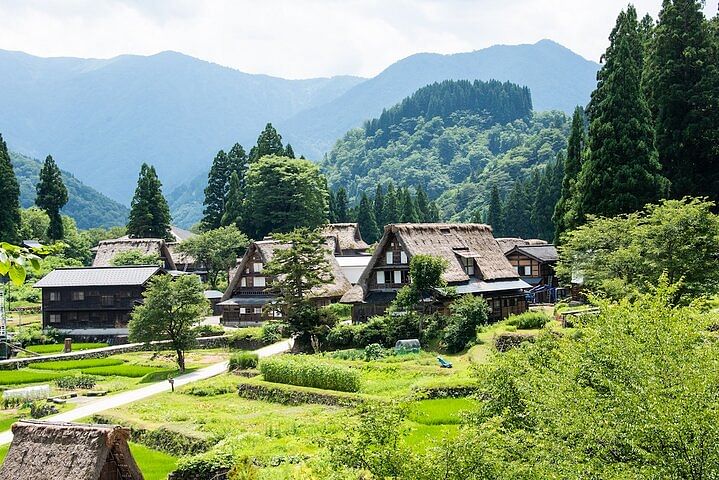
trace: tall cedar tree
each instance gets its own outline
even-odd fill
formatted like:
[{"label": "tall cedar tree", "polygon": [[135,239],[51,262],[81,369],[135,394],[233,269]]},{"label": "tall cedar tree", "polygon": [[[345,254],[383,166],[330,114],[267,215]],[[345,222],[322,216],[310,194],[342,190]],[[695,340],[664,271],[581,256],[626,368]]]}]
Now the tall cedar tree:
[{"label": "tall cedar tree", "polygon": [[387,191],[385,196],[383,212],[383,219],[382,223],[386,226],[386,225],[399,222],[400,218],[399,201],[397,189],[391,181],[387,187]]},{"label": "tall cedar tree", "polygon": [[420,221],[426,223],[431,221],[430,202],[427,194],[420,184],[416,189],[416,206],[419,216]]},{"label": "tall cedar tree", "polygon": [[649,104],[655,116],[656,136],[659,160],[671,184],[670,193],[675,198],[686,196],[706,196],[715,201],[719,198],[719,114],[719,58],[716,50],[717,46],[712,44],[712,31],[702,11],[704,2],[697,0],[665,0],[649,47],[650,56],[646,64],[645,75]]},{"label": "tall cedar tree", "polygon": [[18,236],[21,224],[20,207],[19,199],[20,191],[19,185],[12,165],[7,146],[0,133],[0,242],[16,243],[19,239]]},{"label": "tall cedar tree", "polygon": [[636,10],[630,5],[626,11],[621,12],[610,36],[610,44],[604,56],[605,62],[598,75],[598,85],[590,100],[589,154],[582,166],[578,191],[578,210],[581,220],[590,214],[609,216],[640,210],[645,204],[658,200],[667,190],[667,181],[660,174],[660,167],[654,145],[654,134],[650,112],[641,89],[642,44],[638,31]]},{"label": "tall cedar tree", "polygon": [[268,123],[263,131],[259,135],[256,146],[252,147],[249,154],[249,162],[253,163],[265,156],[269,156],[273,155],[280,156],[287,156],[287,152],[282,143],[282,137],[270,123]]},{"label": "tall cedar tree", "polygon": [[277,300],[273,306],[280,309],[289,326],[290,332],[296,336],[296,348],[306,352],[317,332],[321,317],[316,306],[310,301],[311,290],[334,280],[328,260],[327,250],[324,246],[325,238],[316,230],[301,228],[286,234],[277,234],[272,237],[282,244],[286,244],[287,248],[276,249],[272,259],[265,266],[264,273],[274,277],[270,290],[277,294]]},{"label": "tall cedar tree", "polygon": [[534,192],[534,196],[531,215],[531,219],[538,238],[550,241],[554,238],[555,231],[554,225],[552,221],[552,217],[557,200],[552,194],[555,169],[555,164],[551,163],[545,166],[536,190]]},{"label": "tall cedar tree", "polygon": [[341,223],[345,223],[350,221],[349,210],[349,204],[347,195],[346,191],[344,187],[340,187],[336,192],[335,201],[335,206],[336,222]]},{"label": "tall cedar tree", "polygon": [[233,171],[230,176],[229,188],[224,208],[224,212],[221,219],[221,226],[228,226],[233,225],[237,226],[241,225],[243,212],[243,192],[241,188],[239,176],[237,171]]},{"label": "tall cedar tree", "polygon": [[225,207],[225,200],[227,195],[229,175],[228,170],[229,162],[227,154],[221,149],[216,155],[213,161],[208,177],[208,182],[204,192],[205,194],[203,216],[201,223],[202,231],[208,231],[217,228],[222,225],[222,218]]},{"label": "tall cedar tree", "polygon": [[337,209],[336,198],[335,194],[332,190],[328,190],[328,206],[329,214],[328,218],[330,223],[338,223],[337,216]]},{"label": "tall cedar tree", "polygon": [[491,189],[490,200],[486,219],[486,223],[492,227],[495,237],[504,236],[505,232],[503,218],[502,204],[498,188],[496,184],[493,184]]},{"label": "tall cedar tree", "polygon": [[564,162],[563,169],[564,173],[562,181],[560,197],[556,205],[553,218],[555,226],[554,241],[559,243],[564,232],[576,228],[579,224],[578,214],[576,206],[573,202],[577,199],[577,184],[582,166],[582,156],[587,143],[584,110],[579,106],[574,109],[570,134],[568,139],[567,152]]},{"label": "tall cedar tree", "polygon": [[260,239],[272,232],[288,232],[301,227],[316,228],[325,223],[328,217],[328,194],[325,179],[317,166],[308,160],[292,159],[286,157],[266,156],[251,165],[248,170],[245,200],[247,205],[252,205],[252,212],[243,221],[243,229],[251,238]]},{"label": "tall cedar tree", "polygon": [[284,157],[285,156],[289,158],[295,158],[295,155],[293,149],[289,143],[286,145]]},{"label": "tall cedar tree", "polygon": [[48,155],[41,169],[39,177],[39,182],[36,186],[36,190],[37,194],[35,204],[46,212],[50,220],[47,234],[48,238],[54,241],[59,240],[64,238],[64,229],[60,210],[68,201],[68,192],[62,180],[62,176],[60,170],[50,155]]},{"label": "tall cedar tree", "polygon": [[172,239],[170,228],[171,218],[167,202],[162,193],[161,184],[154,167],[143,163],[140,172],[134,196],[131,202],[131,208],[127,228],[127,234],[132,238],[162,238],[168,240]]},{"label": "tall cedar tree", "polygon": [[414,199],[410,193],[408,187],[403,188],[405,189],[400,190],[402,200],[400,221],[404,223],[418,223],[420,220],[419,216]]},{"label": "tall cedar tree", "polygon": [[375,194],[373,201],[374,215],[381,234],[384,228],[384,218],[383,214],[384,204],[384,193],[382,184],[377,184]]},{"label": "tall cedar tree", "polygon": [[357,213],[357,222],[361,233],[364,239],[370,244],[374,243],[379,239],[380,233],[375,217],[372,202],[368,199],[367,194],[363,192]]}]

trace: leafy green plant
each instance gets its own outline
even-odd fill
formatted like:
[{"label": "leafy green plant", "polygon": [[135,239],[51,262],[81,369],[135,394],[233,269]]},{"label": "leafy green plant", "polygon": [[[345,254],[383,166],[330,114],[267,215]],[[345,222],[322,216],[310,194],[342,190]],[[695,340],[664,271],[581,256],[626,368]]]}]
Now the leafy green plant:
[{"label": "leafy green plant", "polygon": [[239,352],[234,354],[230,357],[229,366],[229,370],[234,370],[238,369],[243,370],[255,368],[257,367],[259,358],[256,353],[248,352]]},{"label": "leafy green plant", "polygon": [[364,361],[370,361],[379,360],[385,356],[385,349],[379,344],[375,343],[367,346],[364,350]]},{"label": "leafy green plant", "polygon": [[55,383],[58,388],[67,390],[76,389],[92,389],[96,384],[97,378],[93,376],[84,374],[80,374],[78,375],[63,377],[56,379]]},{"label": "leafy green plant", "polygon": [[551,318],[543,312],[535,311],[529,311],[524,313],[510,316],[507,321],[507,324],[514,326],[518,329],[537,329],[542,328],[551,321]]},{"label": "leafy green plant", "polygon": [[284,325],[278,322],[267,322],[262,326],[261,337],[262,341],[266,344],[270,344],[278,342],[282,339],[282,336]]},{"label": "leafy green plant", "polygon": [[349,368],[316,360],[306,356],[298,356],[282,355],[264,360],[260,363],[260,371],[266,381],[331,390],[350,392],[357,392],[360,387],[360,373]]}]

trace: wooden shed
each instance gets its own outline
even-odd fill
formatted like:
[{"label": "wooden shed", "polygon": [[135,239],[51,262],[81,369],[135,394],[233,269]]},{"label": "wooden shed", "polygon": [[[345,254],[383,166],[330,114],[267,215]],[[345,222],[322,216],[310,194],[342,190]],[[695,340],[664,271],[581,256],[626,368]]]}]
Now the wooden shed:
[{"label": "wooden shed", "polygon": [[6,458],[0,469],[0,478],[4,480],[28,480],[51,479],[76,480],[142,480],[143,476],[128,447],[129,430],[118,426],[59,423],[24,420],[14,424],[12,430],[14,437]]}]

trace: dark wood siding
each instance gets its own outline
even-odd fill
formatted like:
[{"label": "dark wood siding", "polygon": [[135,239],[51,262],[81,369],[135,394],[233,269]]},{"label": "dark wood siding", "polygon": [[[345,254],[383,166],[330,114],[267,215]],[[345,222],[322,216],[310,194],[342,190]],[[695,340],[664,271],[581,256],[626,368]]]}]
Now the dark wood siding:
[{"label": "dark wood siding", "polygon": [[143,286],[106,286],[104,287],[59,287],[42,289],[42,306],[43,326],[61,329],[96,328],[126,328],[130,314],[135,305],[142,300]]}]

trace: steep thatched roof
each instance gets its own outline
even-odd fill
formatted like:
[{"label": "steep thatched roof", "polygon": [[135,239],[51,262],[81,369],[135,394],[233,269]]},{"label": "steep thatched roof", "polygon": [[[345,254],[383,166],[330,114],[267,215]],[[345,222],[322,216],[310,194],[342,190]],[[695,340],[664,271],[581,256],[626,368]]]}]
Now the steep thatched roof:
[{"label": "steep thatched roof", "polygon": [[133,458],[128,446],[129,430],[117,426],[43,422],[23,420],[14,424],[12,428],[13,440],[4,463],[0,468],[0,478],[4,480],[35,480],[48,479],[79,480],[98,480],[104,468],[121,474],[110,478],[142,480],[143,476]]},{"label": "steep thatched roof", "polygon": [[111,260],[119,253],[131,250],[138,250],[145,254],[151,254],[157,256],[164,261],[165,267],[171,270],[175,270],[176,268],[174,261],[165,241],[161,239],[155,239],[149,238],[143,239],[119,238],[117,239],[101,241],[98,246],[92,266],[95,267],[102,267],[111,266]]},{"label": "steep thatched roof", "polygon": [[178,252],[177,248],[180,242],[169,242],[165,244],[173,261],[176,265],[191,265],[196,263],[196,259],[191,255],[183,252]]},{"label": "steep thatched roof", "polygon": [[341,254],[348,251],[365,251],[370,247],[363,240],[357,223],[335,223],[326,225],[323,229],[321,234],[331,237],[335,237]]},{"label": "steep thatched roof", "polygon": [[540,239],[524,239],[517,237],[502,237],[496,239],[502,250],[505,254],[513,249],[518,246],[535,246],[548,245],[548,242]]},{"label": "steep thatched roof", "polygon": [[[227,300],[234,295],[240,283],[241,276],[245,269],[247,264],[254,258],[255,252],[259,252],[260,256],[265,264],[271,261],[276,250],[281,249],[288,248],[289,244],[283,244],[274,240],[253,241],[249,246],[238,266],[231,277],[229,285],[222,298],[223,301]],[[351,284],[344,275],[340,266],[334,256],[336,248],[335,239],[329,237],[323,247],[325,251],[325,257],[330,266],[333,280],[330,282],[312,290],[312,297],[340,297],[351,288]]]}]

